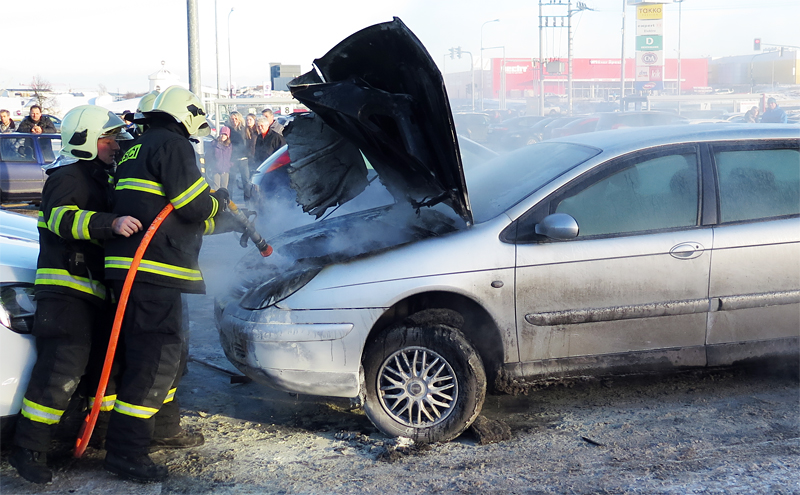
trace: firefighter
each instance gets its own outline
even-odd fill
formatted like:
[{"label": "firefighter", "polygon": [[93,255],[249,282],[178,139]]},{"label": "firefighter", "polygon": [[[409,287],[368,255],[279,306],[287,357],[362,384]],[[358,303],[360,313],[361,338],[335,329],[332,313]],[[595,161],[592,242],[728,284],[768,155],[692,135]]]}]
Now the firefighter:
[{"label": "firefighter", "polygon": [[[169,202],[175,210],[168,216],[154,236],[142,260],[131,290],[121,330],[125,351],[125,365],[117,389],[117,397],[111,416],[105,445],[107,452],[104,464],[106,469],[125,478],[140,481],[161,481],[169,475],[166,466],[154,464],[148,454],[154,434],[155,415],[164,405],[173,401],[181,370],[181,293],[205,293],[205,285],[197,262],[203,234],[215,229],[215,221],[226,214],[228,196],[226,189],[212,192],[198,170],[190,136],[207,136],[210,130],[202,104],[192,92],[177,86],[171,86],[157,96],[151,111],[144,113],[149,127],[121,159],[117,170],[114,214],[137,216],[146,228]],[[113,281],[115,293],[119,294],[126,274],[144,233],[140,232],[126,239],[114,239],[107,245],[105,265],[107,278]],[[178,434],[184,444],[202,444],[202,434],[183,431]]]},{"label": "firefighter", "polygon": [[[101,348],[108,342],[110,298],[103,271],[103,242],[115,237],[124,238],[141,231],[142,225],[134,216],[111,214],[113,194],[108,172],[114,167],[114,156],[119,147],[117,140],[130,139],[123,120],[100,106],[84,105],[67,112],[62,125],[63,148],[58,159],[46,169],[48,177],[43,189],[38,226],[40,247],[35,284],[36,309],[32,334],[36,337],[37,358],[24,399],[14,438],[15,448],[8,460],[24,479],[37,483],[46,483],[52,480],[52,473],[46,463],[47,452],[56,429],[89,364],[93,341]],[[113,405],[113,395],[103,400]]]}]

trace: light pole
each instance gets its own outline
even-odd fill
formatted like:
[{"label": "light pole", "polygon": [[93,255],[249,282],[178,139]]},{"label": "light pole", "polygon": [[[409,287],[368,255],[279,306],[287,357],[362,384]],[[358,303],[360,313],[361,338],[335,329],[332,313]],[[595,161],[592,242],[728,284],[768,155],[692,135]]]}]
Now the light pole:
[{"label": "light pole", "polygon": [[230,17],[234,10],[233,6],[228,15],[228,47],[229,69],[229,76],[228,80],[229,86],[229,98],[233,99],[232,80],[231,59],[230,36]]},{"label": "light pole", "polygon": [[625,110],[624,98],[625,90],[625,14],[626,0],[622,0],[622,31],[621,54],[621,81],[620,104],[620,110],[623,111]]},{"label": "light pole", "polygon": [[[681,28],[682,8],[682,4],[684,0],[675,0],[679,5],[679,19],[678,48],[678,52],[677,83],[677,95],[680,96],[681,94],[681,81],[682,83],[681,74]],[[680,101],[679,104],[680,107]]]},{"label": "light pole", "polygon": [[480,74],[480,89],[481,93],[480,98],[480,110],[483,111],[483,106],[484,86],[483,61],[482,57],[483,51],[483,28],[486,24],[500,21],[500,18],[484,22],[481,26],[480,57],[480,68],[479,66]]},{"label": "light pole", "polygon": [[216,79],[217,95],[217,99],[219,99],[221,95],[220,90],[220,83],[219,54],[218,31],[218,15],[217,0],[214,1],[215,17],[214,15],[215,23],[215,40],[216,62]]},{"label": "light pole", "polygon": [[568,112],[571,116],[573,112],[573,43],[573,39],[571,25],[571,18],[574,13],[586,10],[594,10],[587,7],[585,3],[581,1],[577,2],[577,9],[571,9],[571,0],[568,0],[568,28],[567,26],[568,32]]}]

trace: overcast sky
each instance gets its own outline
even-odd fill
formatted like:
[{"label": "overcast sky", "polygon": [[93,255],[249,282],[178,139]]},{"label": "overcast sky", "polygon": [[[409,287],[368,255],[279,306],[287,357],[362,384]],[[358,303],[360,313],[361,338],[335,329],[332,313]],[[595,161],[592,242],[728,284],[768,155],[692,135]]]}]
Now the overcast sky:
[{"label": "overcast sky", "polygon": [[[261,0],[198,0],[202,84],[214,87],[216,80],[215,37],[219,42],[220,79],[224,88],[228,79],[228,34],[230,38],[232,78],[236,85],[259,84],[268,77],[268,63],[300,64],[304,72],[311,68],[311,62],[348,35],[366,26],[400,17],[421,40],[442,70],[449,72],[469,70],[468,58],[451,60],[443,55],[455,45],[472,52],[478,65],[482,33],[484,47],[504,46],[507,58],[539,57],[537,0],[493,0],[479,4],[463,0],[313,0],[272,2]],[[148,75],[160,69],[163,60],[166,68],[188,83],[187,13],[185,0],[144,0],[112,2],[105,0],[36,0],[32,2],[2,2],[3,47],[0,51],[0,88],[27,86],[35,75],[49,81],[56,90],[79,89],[91,90],[103,85],[110,91],[148,91]],[[681,57],[753,55],[753,39],[760,36],[762,43],[800,46],[800,0],[684,0],[681,18],[682,30]],[[619,58],[621,52],[622,0],[583,0],[593,10],[573,15],[574,57]],[[678,4],[665,4],[664,25],[665,56],[677,58],[678,36]],[[545,57],[567,56],[566,29],[546,29]],[[627,57],[634,55],[635,7],[627,7],[625,47]],[[502,50],[485,50],[484,59],[501,56]],[[218,8],[218,38],[215,34],[214,3]]]}]

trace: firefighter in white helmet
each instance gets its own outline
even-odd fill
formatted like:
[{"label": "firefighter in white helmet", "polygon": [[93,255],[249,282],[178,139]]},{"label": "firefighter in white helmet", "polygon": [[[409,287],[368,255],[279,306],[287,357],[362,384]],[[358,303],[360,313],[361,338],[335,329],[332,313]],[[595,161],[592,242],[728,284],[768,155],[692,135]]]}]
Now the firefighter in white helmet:
[{"label": "firefighter in white helmet", "polygon": [[[25,395],[14,439],[15,446],[9,460],[23,478],[36,483],[47,483],[53,478],[45,461],[55,431],[90,362],[92,343],[104,353],[110,331],[110,292],[104,277],[104,243],[115,237],[126,238],[140,231],[143,225],[134,216],[111,213],[114,187],[109,182],[109,171],[113,169],[115,152],[119,149],[117,141],[132,138],[124,131],[125,123],[113,113],[99,106],[85,105],[69,111],[62,122],[62,147],[59,158],[46,169],[48,177],[44,185],[38,223],[40,247],[35,284],[36,309],[32,333],[36,337],[37,357]],[[94,389],[101,366],[95,367]],[[90,379],[89,392],[94,392]]]},{"label": "firefighter in white helmet", "polygon": [[[184,88],[173,85],[158,95],[151,110],[143,113],[149,127],[121,159],[118,167],[114,213],[121,215],[131,215],[141,219],[146,229],[164,207],[170,202],[175,209],[163,222],[143,258],[131,290],[121,330],[125,345],[125,363],[106,439],[106,469],[126,478],[141,481],[157,481],[165,479],[168,473],[166,466],[154,464],[148,455],[155,427],[155,413],[173,401],[181,371],[181,293],[205,293],[205,286],[198,262],[203,234],[215,229],[215,222],[226,215],[228,196],[224,189],[212,193],[198,168],[190,137],[208,135],[210,130],[200,98]],[[119,293],[143,233],[124,239],[116,239],[108,245],[106,252],[106,278],[113,280],[115,292]],[[183,447],[203,444],[203,434],[179,430],[172,439]]]}]

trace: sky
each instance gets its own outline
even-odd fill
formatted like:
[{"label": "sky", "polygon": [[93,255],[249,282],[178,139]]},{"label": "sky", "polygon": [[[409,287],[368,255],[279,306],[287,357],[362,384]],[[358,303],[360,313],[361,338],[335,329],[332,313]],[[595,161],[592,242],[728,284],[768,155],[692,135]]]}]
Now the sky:
[{"label": "sky", "polygon": [[[270,61],[301,66],[304,72],[311,69],[312,62],[350,34],[367,26],[400,17],[422,42],[445,73],[469,71],[469,58],[454,59],[444,56],[452,46],[472,53],[477,68],[482,47],[486,66],[490,57],[502,57],[502,50],[485,48],[504,46],[507,58],[537,58],[539,54],[538,7],[537,0],[496,0],[480,3],[462,0],[312,0],[272,2],[261,0],[198,0],[202,85],[214,87],[217,79],[215,39],[219,50],[219,78],[225,88],[230,73],[234,86],[259,85],[268,78]],[[35,76],[49,82],[57,91],[106,89],[111,92],[148,92],[148,76],[163,67],[188,83],[187,1],[183,0],[139,0],[131,2],[38,0],[32,3],[4,2],[1,6],[4,46],[0,53],[0,89],[27,87]],[[761,38],[763,44],[800,46],[800,0],[684,0],[680,16],[682,58],[753,55],[753,38]],[[583,0],[591,10],[573,14],[574,58],[619,58],[622,50],[622,0]],[[679,12],[678,4],[665,4],[664,25],[665,56],[677,59]],[[567,29],[545,29],[544,57],[567,57]],[[636,10],[630,6],[626,8],[625,54],[634,57]]]}]

